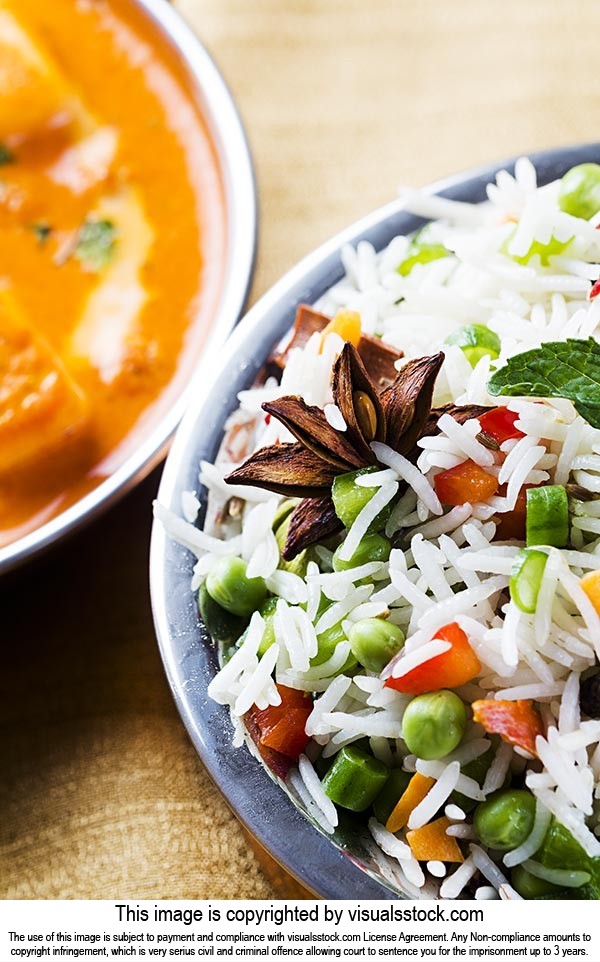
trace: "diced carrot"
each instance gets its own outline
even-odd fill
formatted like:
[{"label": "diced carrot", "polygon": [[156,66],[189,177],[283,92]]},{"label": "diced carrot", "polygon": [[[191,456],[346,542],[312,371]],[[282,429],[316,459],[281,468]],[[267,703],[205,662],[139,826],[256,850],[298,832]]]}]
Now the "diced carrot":
[{"label": "diced carrot", "polygon": [[489,734],[498,734],[504,741],[523,749],[537,758],[536,743],[537,736],[545,734],[541,716],[530,699],[514,701],[487,699],[483,699],[473,702],[472,707],[474,721],[480,723]]},{"label": "diced carrot", "polygon": [[350,310],[340,310],[324,329],[322,335],[321,346],[323,347],[326,338],[329,334],[334,333],[338,334],[343,340],[352,343],[357,349],[361,338],[361,318],[358,312]]},{"label": "diced carrot", "polygon": [[580,580],[580,585],[590,600],[597,613],[600,613],[600,569],[586,573]]},{"label": "diced carrot", "polygon": [[481,670],[481,664],[464,631],[455,621],[438,630],[433,638],[448,641],[451,645],[450,649],[422,663],[398,678],[390,677],[385,681],[385,686],[407,694],[420,694],[445,688],[455,688],[473,679]]},{"label": "diced carrot", "polygon": [[498,482],[496,477],[488,473],[472,460],[468,460],[458,465],[439,473],[434,478],[434,484],[438,497],[442,504],[450,506],[457,506],[467,502],[474,503],[482,501],[495,494],[498,489]]},{"label": "diced carrot", "polygon": [[447,817],[443,816],[438,819],[425,825],[418,829],[407,832],[406,839],[415,858],[420,861],[463,862],[464,858],[457,841],[455,837],[446,835],[446,831],[451,823]]},{"label": "diced carrot", "polygon": [[400,798],[388,819],[386,825],[387,830],[393,833],[404,827],[407,823],[412,811],[425,797],[436,781],[432,778],[419,773],[415,773],[411,779],[406,789]]}]

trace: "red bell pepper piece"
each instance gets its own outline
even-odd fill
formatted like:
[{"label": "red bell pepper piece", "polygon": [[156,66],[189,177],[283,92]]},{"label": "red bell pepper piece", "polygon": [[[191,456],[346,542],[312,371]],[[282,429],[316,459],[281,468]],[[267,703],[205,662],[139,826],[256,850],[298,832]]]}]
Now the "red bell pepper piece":
[{"label": "red bell pepper piece", "polygon": [[469,642],[467,636],[457,623],[453,622],[441,628],[434,637],[451,643],[451,649],[417,666],[399,678],[389,677],[384,685],[404,693],[416,695],[445,688],[455,688],[473,679],[481,670],[481,663]]},{"label": "red bell pepper piece", "polygon": [[282,779],[286,778],[293,763],[292,759],[263,745],[260,740],[260,731],[253,716],[253,712],[251,709],[244,717],[244,721],[249,734],[256,746],[260,755],[268,768],[276,775]]},{"label": "red bell pepper piece", "polygon": [[588,294],[588,300],[593,300],[600,292],[600,278],[592,286]]},{"label": "red bell pepper piece", "polygon": [[530,699],[515,701],[487,699],[483,699],[472,703],[473,719],[482,725],[486,732],[499,735],[504,741],[523,749],[533,756],[537,758],[536,743],[537,735],[545,735],[541,716]]},{"label": "red bell pepper piece", "polygon": [[519,429],[515,427],[515,421],[520,417],[517,413],[509,410],[505,407],[499,407],[489,410],[478,418],[482,430],[496,441],[500,445],[510,439],[523,437],[524,433]]},{"label": "red bell pepper piece", "polygon": [[468,460],[458,465],[438,473],[434,478],[434,486],[439,499],[442,504],[452,506],[483,501],[495,494],[498,488],[497,478],[487,472],[472,460]]},{"label": "red bell pepper piece", "polygon": [[[307,693],[280,685],[276,685],[282,699],[280,704],[259,710],[254,706],[247,714],[246,719],[247,725],[249,715],[252,724],[247,726],[264,759],[269,763],[263,749],[293,760],[297,759],[307,745],[309,738],[305,733],[306,722],[312,710],[312,697]],[[252,727],[256,729],[257,739],[252,733]]]}]

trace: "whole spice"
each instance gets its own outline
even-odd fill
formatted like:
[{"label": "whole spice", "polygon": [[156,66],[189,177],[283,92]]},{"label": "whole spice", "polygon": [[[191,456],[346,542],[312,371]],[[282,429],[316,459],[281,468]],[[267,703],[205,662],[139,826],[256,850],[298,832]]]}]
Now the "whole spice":
[{"label": "whole spice", "polygon": [[350,342],[346,342],[334,364],[332,375],[332,395],[346,425],[346,431],[339,431],[331,425],[320,408],[309,405],[299,396],[287,396],[263,404],[263,409],[282,423],[297,439],[295,443],[281,443],[260,449],[227,477],[229,483],[256,485],[275,492],[304,499],[294,510],[282,556],[287,561],[309,545],[323,540],[341,528],[331,501],[331,487],[335,476],[378,463],[370,444],[374,440],[383,441],[405,456],[411,454],[429,419],[434,383],[443,361],[443,353],[410,361],[401,368],[392,384],[380,392],[369,376],[357,350]]}]

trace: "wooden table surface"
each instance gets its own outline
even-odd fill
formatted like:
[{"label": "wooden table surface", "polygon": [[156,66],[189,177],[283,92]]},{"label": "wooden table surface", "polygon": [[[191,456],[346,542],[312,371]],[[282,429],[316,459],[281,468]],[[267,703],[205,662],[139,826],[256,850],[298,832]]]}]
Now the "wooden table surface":
[{"label": "wooden table surface", "polygon": [[[238,102],[255,156],[260,194],[261,236],[254,299],[305,252],[357,217],[393,197],[399,183],[420,184],[479,163],[544,147],[594,139],[600,105],[595,58],[600,6],[592,0],[453,0],[252,0],[180,0],[177,4],[215,56]],[[4,654],[0,685],[0,734],[3,765],[0,806],[0,875],[3,897],[154,898],[282,898],[302,894],[297,885],[252,846],[203,771],[174,708],[157,653],[148,601],[147,570],[150,505],[158,480],[157,472],[101,521],[33,565],[4,579],[0,588],[0,633]]]}]

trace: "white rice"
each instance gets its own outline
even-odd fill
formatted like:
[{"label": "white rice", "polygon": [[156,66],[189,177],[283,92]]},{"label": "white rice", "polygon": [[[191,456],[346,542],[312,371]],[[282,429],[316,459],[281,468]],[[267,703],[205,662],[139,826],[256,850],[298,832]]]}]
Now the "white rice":
[{"label": "white rice", "polygon": [[498,891],[492,886],[481,886],[476,889],[474,896],[475,900],[493,900],[499,898]]},{"label": "white rice", "polygon": [[393,499],[398,490],[398,482],[393,482],[382,485],[377,492],[361,510],[349,530],[340,550],[340,559],[344,561],[350,560],[373,522],[386,505]]},{"label": "white rice", "polygon": [[587,883],[590,879],[590,873],[585,871],[577,871],[554,869],[548,868],[533,860],[529,859],[523,863],[524,868],[532,875],[560,887],[570,888],[571,887],[576,888]]},{"label": "white rice", "polygon": [[536,803],[536,810],[534,824],[530,834],[523,843],[506,854],[503,860],[508,869],[524,862],[537,852],[541,846],[543,842],[551,822],[551,814],[538,799]]},{"label": "white rice", "polygon": [[[536,817],[530,837],[502,860],[508,869],[520,863],[539,871],[536,857],[552,815],[561,822],[591,856],[600,856],[600,825],[595,815],[600,794],[600,721],[580,719],[579,682],[600,658],[600,616],[580,584],[582,572],[600,570],[600,436],[565,399],[493,398],[487,393],[491,359],[486,355],[472,368],[459,346],[442,343],[457,327],[477,321],[497,334],[501,342],[500,360],[564,337],[600,339],[600,299],[587,301],[590,282],[600,276],[600,215],[587,223],[558,209],[556,184],[538,190],[533,165],[521,158],[513,175],[502,171],[488,188],[488,205],[460,204],[411,190],[403,195],[408,210],[442,219],[427,228],[450,255],[416,267],[405,277],[395,270],[410,250],[410,238],[395,238],[380,255],[365,241],[341,254],[347,276],[324,296],[317,307],[331,316],[339,307],[359,311],[363,330],[402,350],[407,360],[442,348],[445,359],[435,387],[434,404],[506,404],[516,415],[520,435],[492,450],[480,441],[480,424],[443,414],[433,435],[420,438],[416,464],[381,441],[371,445],[380,467],[356,481],[371,496],[344,537],[312,548],[306,569],[284,570],[272,524],[282,498],[255,486],[228,485],[224,477],[254,450],[293,438],[274,417],[266,424],[260,404],[293,393],[321,407],[330,426],[344,434],[349,429],[331,394],[331,369],[343,343],[338,334],[313,335],[305,347],[291,350],[279,385],[275,378],[240,393],[240,408],[228,421],[228,434],[216,464],[201,463],[200,478],[210,495],[204,531],[195,526],[202,504],[197,492],[184,492],[181,519],[157,503],[154,513],[171,537],[195,556],[192,590],[197,591],[219,558],[241,557],[249,577],[264,577],[268,591],[279,599],[273,619],[275,643],[259,658],[266,620],[254,613],[243,643],[209,685],[209,695],[231,709],[237,745],[244,739],[240,718],[255,705],[260,709],[281,701],[275,682],[316,695],[305,730],[312,739],[288,783],[324,831],[334,832],[338,812],[324,793],[310,759],[332,757],[344,746],[368,737],[372,753],[385,764],[431,775],[436,782],[409,817],[409,829],[426,825],[442,807],[453,823],[447,831],[464,845],[474,837],[470,816],[447,800],[455,789],[477,802],[501,788],[513,774],[521,776],[536,798]],[[543,717],[545,736],[537,739],[538,760],[501,741],[481,786],[461,769],[489,750],[490,740],[473,724],[459,747],[445,758],[431,763],[410,756],[402,739],[402,716],[411,698],[384,685],[388,677],[400,678],[451,648],[436,632],[453,620],[461,625],[481,663],[482,671],[457,691],[462,698],[532,699]],[[498,516],[513,509],[525,485],[548,483],[582,487],[570,500],[570,548],[541,547],[548,555],[533,616],[520,611],[510,598],[509,581],[518,546],[495,541]],[[435,860],[428,865],[429,883],[405,842],[371,819],[369,849],[376,867],[390,883],[414,894],[432,893],[431,876],[441,879],[440,898],[458,898],[478,871],[494,887],[478,884],[476,898],[520,899],[493,858],[476,844],[464,864],[444,878],[447,867]],[[351,654],[347,635],[358,620],[379,617],[401,628],[407,641],[379,678],[367,670],[351,678],[341,674]],[[436,475],[471,459],[507,489],[480,502],[443,507],[436,492]],[[377,516],[390,504],[385,533],[395,543],[388,562],[368,562],[347,571],[334,572],[333,554],[348,562]],[[536,256],[525,265],[511,259],[552,238],[572,244],[544,265]],[[313,664],[324,634],[335,630],[339,639],[320,666]]]},{"label": "white rice", "polygon": [[375,841],[386,854],[402,862],[409,861],[413,858],[409,845],[388,831],[374,818],[370,818],[368,824],[369,830]]},{"label": "white rice", "polygon": [[477,866],[470,855],[452,874],[445,879],[440,888],[440,896],[444,899],[457,899],[465,887],[477,872]]},{"label": "white rice", "polygon": [[497,889],[502,885],[507,884],[507,880],[496,864],[480,846],[475,844],[470,844],[470,850],[473,861],[483,876]]},{"label": "white rice", "polygon": [[347,430],[347,425],[339,408],[334,404],[325,404],[323,411],[329,424],[335,429],[343,432]]},{"label": "white rice", "polygon": [[338,823],[338,814],[334,804],[327,796],[323,790],[319,779],[312,765],[306,755],[302,754],[299,758],[298,763],[299,772],[309,793],[322,812],[329,823],[335,827]]},{"label": "white rice", "polygon": [[448,765],[425,797],[412,811],[409,817],[408,824],[409,829],[418,829],[429,822],[455,789],[460,777],[460,764],[457,760]]}]

